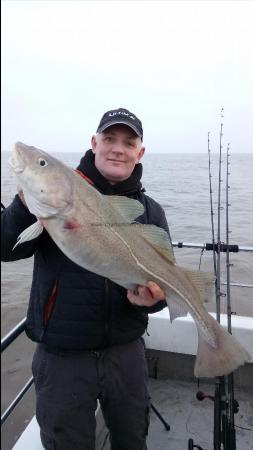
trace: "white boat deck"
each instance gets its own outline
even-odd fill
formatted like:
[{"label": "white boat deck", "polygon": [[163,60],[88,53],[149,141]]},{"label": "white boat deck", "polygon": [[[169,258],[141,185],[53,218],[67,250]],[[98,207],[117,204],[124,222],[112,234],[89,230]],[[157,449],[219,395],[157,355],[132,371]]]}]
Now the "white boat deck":
[{"label": "white boat deck", "polygon": [[[151,410],[149,434],[147,442],[148,444],[148,450],[188,450],[188,440],[193,439],[195,444],[199,445],[206,450],[213,450],[213,402],[209,400],[205,400],[202,402],[197,401],[196,394],[198,388],[196,383],[184,382],[176,380],[159,380],[149,379],[152,402],[166,421],[167,421],[171,428],[168,432],[155,413]],[[235,422],[236,426],[253,430],[253,392],[249,393],[239,391],[235,391],[235,397],[239,403],[239,413],[235,415]],[[13,448],[15,450],[43,450],[39,435],[39,428],[35,416]],[[236,428],[236,436],[237,450],[252,450],[252,432],[241,428]],[[109,441],[102,417],[100,412],[97,419],[98,429],[96,450],[110,450]],[[200,389],[206,393],[213,395],[214,387],[209,384],[201,384]]]},{"label": "white boat deck", "polygon": [[13,449],[18,450],[30,450],[28,449],[37,450],[43,450],[43,446],[42,446],[40,438],[39,427],[35,416],[33,418],[26,428],[21,436],[17,442],[14,446]]}]

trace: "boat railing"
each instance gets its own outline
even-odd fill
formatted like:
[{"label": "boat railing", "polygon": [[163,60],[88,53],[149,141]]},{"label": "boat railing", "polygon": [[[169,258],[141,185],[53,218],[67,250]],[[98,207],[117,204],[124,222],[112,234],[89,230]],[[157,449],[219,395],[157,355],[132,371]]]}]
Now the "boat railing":
[{"label": "boat railing", "polygon": [[[25,317],[6,335],[4,337],[1,341],[1,353],[12,344],[12,343],[20,334],[24,332],[26,323],[26,317]],[[3,424],[14,409],[21,400],[33,383],[33,377],[31,377],[24,386],[1,416],[1,426]]]}]

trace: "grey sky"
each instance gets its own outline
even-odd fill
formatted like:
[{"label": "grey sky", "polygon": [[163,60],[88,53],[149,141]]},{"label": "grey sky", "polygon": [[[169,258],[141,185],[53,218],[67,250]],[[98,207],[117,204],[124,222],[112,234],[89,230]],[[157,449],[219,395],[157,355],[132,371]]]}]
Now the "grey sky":
[{"label": "grey sky", "polygon": [[253,152],[253,26],[253,1],[144,1],[20,1],[4,0],[2,7],[2,150],[11,150],[17,139],[48,151],[82,151],[89,147],[91,134],[95,132],[102,114],[108,109],[126,107],[135,113],[143,122],[145,144],[149,152],[207,152],[207,132],[211,131],[211,148],[218,152],[218,138],[221,107],[224,107],[224,146],[229,141],[233,152]]}]

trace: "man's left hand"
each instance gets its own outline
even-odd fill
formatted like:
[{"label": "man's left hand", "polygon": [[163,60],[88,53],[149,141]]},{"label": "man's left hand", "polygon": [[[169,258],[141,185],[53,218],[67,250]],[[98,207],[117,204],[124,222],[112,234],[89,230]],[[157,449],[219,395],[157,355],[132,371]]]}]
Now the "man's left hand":
[{"label": "man's left hand", "polygon": [[155,282],[149,281],[146,286],[138,286],[137,289],[137,293],[136,291],[128,290],[127,292],[127,296],[129,300],[132,304],[141,306],[145,306],[149,307],[154,305],[158,302],[165,299],[165,294],[164,292]]}]

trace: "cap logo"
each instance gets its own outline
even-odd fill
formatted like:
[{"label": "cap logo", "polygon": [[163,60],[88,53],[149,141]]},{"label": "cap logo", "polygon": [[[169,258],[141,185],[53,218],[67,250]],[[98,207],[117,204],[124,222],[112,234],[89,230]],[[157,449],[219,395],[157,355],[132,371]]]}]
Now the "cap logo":
[{"label": "cap logo", "polygon": [[119,124],[124,124],[132,128],[135,133],[143,140],[143,133],[142,124],[140,120],[132,113],[126,109],[122,108],[118,108],[120,109],[116,109],[108,111],[103,115],[101,120],[97,129],[97,133],[101,133],[107,128],[114,125]]},{"label": "cap logo", "polygon": [[126,112],[122,111],[118,111],[114,112],[110,112],[109,115],[110,116],[112,117],[117,115],[126,116],[133,120],[135,120],[135,117]]}]

